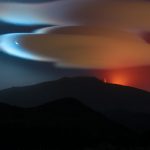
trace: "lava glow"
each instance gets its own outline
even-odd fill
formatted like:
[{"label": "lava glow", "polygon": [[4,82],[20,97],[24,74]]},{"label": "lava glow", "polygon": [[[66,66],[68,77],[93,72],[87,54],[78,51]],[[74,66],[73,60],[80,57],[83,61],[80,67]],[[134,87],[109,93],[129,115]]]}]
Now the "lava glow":
[{"label": "lava glow", "polygon": [[110,78],[109,82],[115,84],[123,85],[128,86],[130,85],[129,80],[127,76],[122,74],[113,74]]},{"label": "lava glow", "polygon": [[104,70],[99,73],[97,70],[95,74],[94,72],[94,76],[95,76],[101,80],[102,78],[103,80],[103,82],[106,83],[119,84],[117,85],[131,86],[135,80],[134,79],[133,74],[131,74],[125,70],[115,70],[111,69],[113,70]]},{"label": "lava glow", "polygon": [[150,91],[150,79],[149,81],[150,73],[150,67],[148,66],[142,66],[140,67],[133,67],[129,68],[113,69],[97,70],[93,70],[91,73],[91,75],[96,77],[101,80],[103,80],[106,84],[106,82],[109,83],[116,84],[120,85],[129,86],[141,89],[148,91]]}]

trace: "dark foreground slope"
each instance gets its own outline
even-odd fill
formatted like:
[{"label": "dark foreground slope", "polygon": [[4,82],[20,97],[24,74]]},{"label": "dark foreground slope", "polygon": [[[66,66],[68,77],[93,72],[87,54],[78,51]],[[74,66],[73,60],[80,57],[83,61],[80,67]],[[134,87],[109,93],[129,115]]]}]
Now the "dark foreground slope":
[{"label": "dark foreground slope", "polygon": [[95,112],[89,108],[85,106],[80,102],[74,99],[66,98],[42,105],[37,107],[25,109],[3,104],[0,104],[0,136],[2,139],[0,142],[0,147],[4,146],[8,148],[15,149],[38,149],[42,148],[44,150],[48,148],[54,148],[63,149],[71,148],[82,149],[86,147],[93,147],[99,144],[108,143],[116,144],[121,146],[134,145],[138,144],[138,138],[136,134],[125,127],[112,121],[108,119],[104,116],[99,113]]},{"label": "dark foreground slope", "polygon": [[106,83],[102,82],[95,78],[87,77],[76,77],[72,78],[63,78],[59,80],[44,83],[31,86],[11,88],[6,90],[0,91],[0,101],[17,106],[30,107],[41,105],[45,103],[66,97],[71,97],[77,99],[85,105],[89,107],[94,111],[102,113],[108,117],[124,125],[126,125],[130,128],[139,130],[143,131],[146,130],[150,130],[150,93],[142,90],[130,87],[123,86]]},{"label": "dark foreground slope", "polygon": [[37,106],[57,99],[61,99],[65,97],[70,97],[75,98],[82,101],[83,103],[88,105],[97,111],[115,109],[130,110],[142,112],[150,112],[149,105],[150,107],[150,93],[145,91],[130,87],[105,83],[95,78],[89,77],[76,77],[72,78],[63,78],[59,80],[47,82],[31,86],[20,87],[16,87],[0,91],[0,102],[4,102],[13,105],[26,107]]},{"label": "dark foreground slope", "polygon": [[[36,85],[24,87],[12,88],[0,91],[0,101],[5,103],[0,103],[0,138],[2,138],[0,142],[0,148],[5,149],[34,150],[43,149],[41,150],[66,149],[108,149],[108,150],[120,148],[131,149],[137,149],[140,147],[142,149],[150,147],[149,141],[150,129],[150,93],[134,88],[110,84],[102,82],[95,78],[81,77],[76,78],[64,78],[56,81],[43,83]],[[137,127],[142,125],[142,133],[136,132]],[[66,97],[72,97],[70,98],[64,98]]]}]

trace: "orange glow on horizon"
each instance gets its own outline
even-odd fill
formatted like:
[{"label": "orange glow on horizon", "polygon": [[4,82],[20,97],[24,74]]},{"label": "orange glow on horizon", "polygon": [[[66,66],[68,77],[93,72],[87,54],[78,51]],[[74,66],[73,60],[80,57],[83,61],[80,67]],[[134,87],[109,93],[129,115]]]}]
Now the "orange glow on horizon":
[{"label": "orange glow on horizon", "polygon": [[150,66],[140,67],[128,68],[117,69],[107,70],[96,70],[92,71],[92,75],[93,75],[99,79],[106,83],[110,83],[115,84],[126,86],[134,87],[136,88],[145,90],[150,92],[150,79],[149,81],[150,74]]},{"label": "orange glow on horizon", "polygon": [[114,74],[111,76],[110,77],[109,82],[115,84],[123,85],[128,86],[130,85],[129,82],[128,76],[124,75],[126,74],[116,74],[118,73]]},{"label": "orange glow on horizon", "polygon": [[121,85],[128,86],[132,86],[134,83],[135,76],[129,72],[123,69],[119,70],[112,70],[101,72],[100,75],[97,71],[96,76],[100,79],[104,78],[103,79],[104,84],[105,83],[109,83]]}]

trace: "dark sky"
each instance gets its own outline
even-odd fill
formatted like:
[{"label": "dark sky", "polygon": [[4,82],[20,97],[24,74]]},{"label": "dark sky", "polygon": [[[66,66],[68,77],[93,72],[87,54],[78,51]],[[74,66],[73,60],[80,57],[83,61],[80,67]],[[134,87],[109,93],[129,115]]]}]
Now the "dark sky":
[{"label": "dark sky", "polygon": [[28,33],[33,31],[37,29],[49,26],[51,25],[34,25],[30,26],[18,25],[6,23],[1,21],[0,24],[0,35],[10,33]]}]

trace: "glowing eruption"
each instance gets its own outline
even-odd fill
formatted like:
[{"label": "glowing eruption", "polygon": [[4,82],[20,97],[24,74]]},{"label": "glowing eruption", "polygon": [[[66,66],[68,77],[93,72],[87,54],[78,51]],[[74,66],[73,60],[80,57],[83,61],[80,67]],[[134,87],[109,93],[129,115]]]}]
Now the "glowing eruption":
[{"label": "glowing eruption", "polygon": [[122,74],[113,74],[111,78],[110,76],[110,83],[122,85],[126,85],[126,86],[130,85],[129,80],[128,82],[128,77],[126,75]]},{"label": "glowing eruption", "polygon": [[99,79],[105,81],[103,80],[107,79],[107,83],[110,83],[122,85],[134,87],[145,90],[150,91],[150,79],[149,81],[150,73],[150,66],[143,66],[139,67],[132,67],[128,68],[114,69],[107,69],[102,70],[100,69],[91,71],[91,75],[95,76]]},{"label": "glowing eruption", "polygon": [[103,82],[106,83],[110,83],[115,84],[128,86],[132,85],[135,81],[132,79],[134,79],[133,77],[133,73],[130,74],[130,72],[125,70],[126,69],[119,70],[115,69],[117,70],[113,69],[115,70],[105,70],[97,71],[93,71],[92,74],[93,75],[100,79],[100,80],[103,79]]}]

